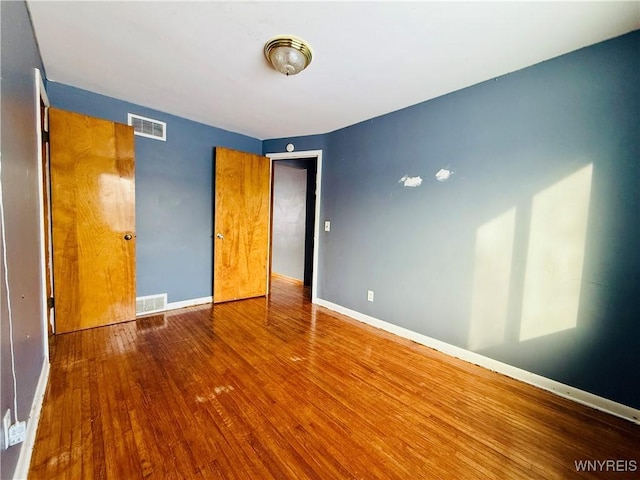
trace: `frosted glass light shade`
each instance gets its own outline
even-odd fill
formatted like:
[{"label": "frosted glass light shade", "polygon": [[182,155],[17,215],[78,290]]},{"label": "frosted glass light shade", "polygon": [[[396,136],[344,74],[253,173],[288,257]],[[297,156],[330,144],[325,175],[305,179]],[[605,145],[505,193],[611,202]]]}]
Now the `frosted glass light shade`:
[{"label": "frosted glass light shade", "polygon": [[310,47],[302,40],[295,37],[278,36],[273,38],[266,43],[264,49],[265,56],[274,69],[288,76],[297,74],[306,68],[310,63],[312,59],[312,53]]},{"label": "frosted glass light shade", "polygon": [[306,59],[302,53],[291,47],[279,47],[271,50],[269,59],[274,68],[285,75],[294,75],[300,72],[306,67],[307,63]]}]

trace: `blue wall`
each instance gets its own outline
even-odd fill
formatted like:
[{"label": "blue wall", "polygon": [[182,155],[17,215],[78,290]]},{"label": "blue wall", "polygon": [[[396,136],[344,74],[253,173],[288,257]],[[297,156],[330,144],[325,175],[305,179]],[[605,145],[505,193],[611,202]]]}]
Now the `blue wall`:
[{"label": "blue wall", "polygon": [[[40,281],[40,225],[37,130],[34,68],[44,71],[26,4],[22,2],[2,2],[0,6],[2,57],[1,106],[2,196],[5,224],[7,265],[2,261],[0,269],[0,312],[1,392],[0,411],[3,415],[10,407],[14,423],[14,394],[17,395],[19,421],[28,420],[39,378],[44,365],[48,362],[44,349],[46,334],[42,320],[42,304],[44,297]],[[0,479],[13,478],[23,443],[0,452]],[[8,297],[11,301],[15,362],[16,388],[14,392],[11,358]],[[10,295],[4,291],[5,274],[9,281]],[[29,423],[27,428],[36,428]]]},{"label": "blue wall", "polygon": [[167,142],[136,136],[136,201],[137,245],[137,296],[167,292],[169,302],[193,299],[212,295],[213,166],[213,147],[219,146],[260,154],[262,150],[262,142],[256,139],[202,124],[133,104],[50,81],[46,86],[52,106],[126,124],[128,112],[167,122]]},{"label": "blue wall", "polygon": [[[321,136],[264,141],[264,151],[282,151],[289,141],[307,148],[323,148],[322,220],[332,220],[331,232],[320,236],[320,298],[619,402],[640,409],[640,384],[638,380],[640,324],[640,251],[637,240],[640,236],[640,32],[635,32],[451,94]],[[579,286],[577,317],[559,319],[560,326],[527,336],[523,304],[537,296],[525,287],[533,271],[552,282],[563,276],[563,259],[530,256],[529,247],[544,243],[546,223],[557,233],[565,223],[558,215],[573,215],[586,210],[586,232],[578,242],[583,268],[558,286],[558,298],[570,282]],[[486,323],[481,329],[504,329],[498,341],[479,343],[471,339],[474,328],[474,289],[477,285],[479,235],[506,212],[513,212],[510,231],[514,238],[503,251],[493,252],[497,264],[508,265],[504,326]],[[575,192],[567,192],[554,210],[540,211],[540,199],[590,169],[586,202],[575,206]],[[422,186],[406,189],[397,181],[405,175],[423,177]],[[445,166],[455,172],[448,182],[438,182],[433,174]],[[505,272],[485,270],[486,281],[490,283]],[[375,290],[375,303],[367,302],[367,289]]]},{"label": "blue wall", "polygon": [[323,156],[328,153],[328,135],[323,134],[286,138],[263,140],[263,154],[265,155],[269,153],[279,153],[286,152],[286,145],[291,142],[294,146],[294,152],[297,152],[313,150],[323,150]]}]

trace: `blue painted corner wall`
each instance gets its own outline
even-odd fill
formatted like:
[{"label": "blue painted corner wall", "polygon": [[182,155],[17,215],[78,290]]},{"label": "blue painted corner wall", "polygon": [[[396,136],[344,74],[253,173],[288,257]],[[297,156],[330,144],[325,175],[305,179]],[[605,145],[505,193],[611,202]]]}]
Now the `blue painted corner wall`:
[{"label": "blue painted corner wall", "polygon": [[[0,85],[0,115],[2,119],[0,136],[2,197],[4,217],[4,235],[0,236],[1,250],[5,250],[0,261],[0,368],[1,372],[0,411],[3,416],[11,408],[11,421],[27,421],[27,431],[36,430],[30,418],[33,404],[37,401],[38,385],[48,359],[44,346],[47,341],[47,333],[41,318],[44,294],[41,287],[40,270],[40,211],[38,167],[38,142],[36,137],[35,68],[44,76],[44,69],[27,7],[24,2],[11,2],[1,1],[0,6],[0,32],[2,51],[0,59],[1,80]],[[13,478],[27,447],[23,443],[0,451],[0,479]],[[6,279],[9,285],[5,291]]]},{"label": "blue painted corner wall", "polygon": [[54,82],[48,82],[47,89],[52,106],[126,124],[128,112],[167,122],[167,142],[135,136],[136,167],[137,296],[167,292],[169,303],[212,296],[213,176],[213,147],[220,146],[260,154],[262,150],[262,142],[257,139],[206,125],[137,105]]},{"label": "blue painted corner wall", "polygon": [[[297,150],[323,148],[322,221],[331,220],[331,232],[321,234],[319,297],[339,305],[621,403],[640,409],[640,385],[638,381],[640,322],[640,150],[640,31],[634,32],[408,108],[323,135],[264,141],[263,152],[283,151],[286,143],[293,142]],[[406,175],[422,177],[422,185],[409,189],[398,181]],[[434,174],[443,167],[455,172],[447,182],[437,182]],[[367,302],[367,290],[375,290],[375,303]]]}]

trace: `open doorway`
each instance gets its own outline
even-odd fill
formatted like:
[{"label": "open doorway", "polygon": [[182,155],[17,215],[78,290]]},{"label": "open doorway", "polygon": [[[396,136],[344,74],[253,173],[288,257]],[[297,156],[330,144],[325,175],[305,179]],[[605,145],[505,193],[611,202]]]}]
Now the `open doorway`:
[{"label": "open doorway", "polygon": [[273,215],[272,238],[272,262],[271,267],[272,273],[302,282],[305,287],[310,287],[312,282],[313,262],[313,229],[315,221],[315,193],[316,159],[303,159],[279,160],[273,162]]},{"label": "open doorway", "polygon": [[317,294],[316,281],[317,273],[320,191],[321,159],[321,151],[309,151],[266,155],[272,159],[272,194],[271,273],[303,285],[313,301]]}]

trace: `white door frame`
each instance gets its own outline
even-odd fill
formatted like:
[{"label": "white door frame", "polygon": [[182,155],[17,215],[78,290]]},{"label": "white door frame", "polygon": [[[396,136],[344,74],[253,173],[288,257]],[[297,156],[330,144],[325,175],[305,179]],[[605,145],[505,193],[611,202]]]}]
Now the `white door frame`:
[{"label": "white door frame", "polygon": [[[45,245],[45,222],[44,215],[46,199],[43,184],[47,173],[43,169],[42,146],[42,123],[40,103],[44,103],[46,110],[51,106],[49,100],[40,70],[35,68],[35,99],[36,121],[37,163],[38,180],[39,216],[40,256],[40,280],[42,296],[41,301],[41,312],[43,332],[43,348],[45,356],[48,360],[49,356],[48,328],[47,323],[51,321],[52,331],[55,332],[55,325],[52,312],[50,319],[49,314],[46,283],[46,266],[51,254],[50,245]],[[45,115],[44,124],[48,132],[48,116]],[[51,284],[53,290],[53,281]]]},{"label": "white door frame", "polygon": [[[318,297],[318,271],[319,257],[320,223],[321,190],[322,166],[322,150],[310,150],[306,151],[302,151],[275,153],[269,153],[265,155],[270,159],[271,172],[273,172],[273,160],[296,159],[316,159],[317,164],[316,175],[315,219],[314,228],[313,266],[311,292],[311,299],[312,303],[317,303]],[[271,175],[272,188],[273,186],[273,175]]]}]

